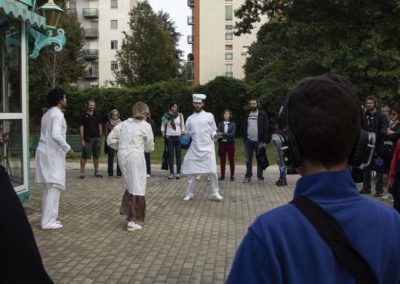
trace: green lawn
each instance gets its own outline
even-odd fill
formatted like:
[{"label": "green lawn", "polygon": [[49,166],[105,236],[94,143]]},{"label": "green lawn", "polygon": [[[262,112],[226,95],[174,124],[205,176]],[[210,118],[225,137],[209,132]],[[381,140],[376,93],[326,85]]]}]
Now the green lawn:
[{"label": "green lawn", "polygon": [[[156,137],[155,146],[155,150],[151,154],[151,158],[152,162],[157,164],[161,163],[163,151],[164,151],[164,142],[162,137]],[[235,163],[239,165],[245,165],[245,159],[243,141],[240,137],[235,140],[235,146],[236,150],[235,155]],[[267,149],[267,153],[269,160],[272,165],[277,164],[272,151],[272,147],[270,144]],[[107,155],[103,152],[104,147],[102,147],[100,162],[107,162]],[[74,153],[72,159],[79,159],[81,153]],[[182,150],[182,161],[186,151],[187,150]],[[217,163],[219,163],[219,157],[217,157]],[[253,161],[255,165],[255,157]],[[103,141],[104,144],[104,138]],[[216,147],[217,150],[217,144]]]}]

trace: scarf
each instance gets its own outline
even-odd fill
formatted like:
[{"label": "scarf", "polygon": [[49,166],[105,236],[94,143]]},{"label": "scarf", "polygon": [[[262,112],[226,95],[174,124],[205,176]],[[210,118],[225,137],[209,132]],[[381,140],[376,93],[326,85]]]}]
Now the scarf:
[{"label": "scarf", "polygon": [[162,123],[164,124],[168,124],[169,122],[173,130],[176,130],[175,118],[177,118],[179,114],[179,112],[175,112],[169,111],[165,113],[164,114],[162,118]]},{"label": "scarf", "polygon": [[111,125],[115,126],[116,125],[120,123],[121,121],[121,119],[119,118],[115,120],[111,118],[109,121]]}]

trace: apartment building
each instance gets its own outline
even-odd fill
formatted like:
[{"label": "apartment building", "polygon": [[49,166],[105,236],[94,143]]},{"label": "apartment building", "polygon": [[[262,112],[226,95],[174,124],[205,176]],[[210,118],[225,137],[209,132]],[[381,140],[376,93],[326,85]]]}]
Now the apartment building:
[{"label": "apartment building", "polygon": [[248,49],[252,42],[256,41],[256,34],[261,24],[256,25],[251,34],[242,35],[238,37],[233,35],[233,29],[236,21],[240,21],[234,15],[234,10],[238,9],[246,0],[188,0],[188,5],[192,10],[192,16],[188,16],[188,24],[192,26],[192,35],[188,35],[188,43],[192,45],[192,53],[188,57],[188,61],[194,65],[194,84],[204,84],[218,76],[223,76],[232,77],[240,79],[244,78],[244,73],[243,66],[245,63]]},{"label": "apartment building", "polygon": [[67,10],[71,13],[75,13],[84,30],[85,43],[83,49],[83,57],[86,63],[86,69],[83,77],[77,82],[79,87],[100,87],[109,85],[109,82],[114,80],[113,70],[118,68],[118,63],[115,56],[117,51],[121,46],[123,38],[123,31],[129,31],[129,13],[133,7],[137,4],[137,0],[67,0],[66,3]]}]

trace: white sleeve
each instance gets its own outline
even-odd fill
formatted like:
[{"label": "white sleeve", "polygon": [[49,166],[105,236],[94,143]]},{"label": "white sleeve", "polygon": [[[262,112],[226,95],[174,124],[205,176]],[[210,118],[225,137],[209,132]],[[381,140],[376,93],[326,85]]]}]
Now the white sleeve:
[{"label": "white sleeve", "polygon": [[69,144],[66,141],[63,134],[62,133],[62,124],[64,119],[61,115],[57,115],[53,117],[52,121],[51,130],[51,134],[53,139],[62,150],[63,152],[68,153],[68,152],[71,148]]},{"label": "white sleeve", "polygon": [[213,140],[215,135],[216,135],[217,131],[217,129],[215,121],[213,114],[209,114],[211,115],[210,123],[211,131],[211,136]]},{"label": "white sleeve", "polygon": [[154,151],[154,137],[152,129],[150,124],[148,122],[146,125],[146,138],[144,150],[146,153],[150,153]]}]

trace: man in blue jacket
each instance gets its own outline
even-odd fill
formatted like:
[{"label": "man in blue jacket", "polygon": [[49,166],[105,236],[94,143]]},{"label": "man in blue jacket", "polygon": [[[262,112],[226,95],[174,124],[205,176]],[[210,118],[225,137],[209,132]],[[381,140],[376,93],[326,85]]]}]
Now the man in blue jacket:
[{"label": "man in blue jacket", "polygon": [[[360,114],[358,104],[349,83],[344,84],[344,79],[333,75],[305,78],[289,93],[286,105],[288,112],[287,122],[298,149],[298,171],[302,176],[298,181],[293,196],[303,196],[313,201],[337,220],[355,249],[367,262],[376,276],[378,283],[400,283],[400,247],[397,243],[400,239],[400,215],[391,208],[370,198],[365,197],[359,194],[348,169],[348,162],[360,135]],[[293,204],[287,204],[272,210],[258,217],[248,230],[236,254],[227,283],[342,283],[356,283],[351,275],[337,259],[331,249],[309,221]]]}]

